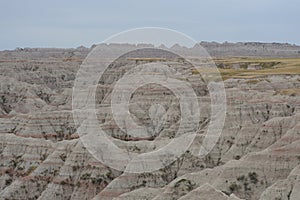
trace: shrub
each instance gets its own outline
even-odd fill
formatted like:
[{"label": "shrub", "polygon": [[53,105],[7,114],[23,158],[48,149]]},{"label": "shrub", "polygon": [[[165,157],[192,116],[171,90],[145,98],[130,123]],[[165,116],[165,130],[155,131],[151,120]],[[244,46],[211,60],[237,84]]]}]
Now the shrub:
[{"label": "shrub", "polygon": [[249,172],[248,175],[250,179],[251,183],[256,184],[257,184],[258,180],[258,176],[256,172]]},{"label": "shrub", "polygon": [[229,187],[230,192],[232,193],[238,191],[240,189],[240,185],[239,185],[235,182],[231,183],[231,185]]}]

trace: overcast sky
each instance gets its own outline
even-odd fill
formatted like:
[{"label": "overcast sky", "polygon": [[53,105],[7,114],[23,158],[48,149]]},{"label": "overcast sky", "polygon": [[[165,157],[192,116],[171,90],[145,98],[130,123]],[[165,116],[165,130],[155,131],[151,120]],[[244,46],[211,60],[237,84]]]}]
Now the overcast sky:
[{"label": "overcast sky", "polygon": [[0,49],[14,49],[18,47],[76,47],[81,45],[88,46],[103,41],[108,37],[121,31],[139,27],[163,27],[177,30],[186,34],[198,41],[213,41],[222,42],[227,41],[231,42],[242,41],[281,42],[300,44],[300,0],[294,0],[184,0],[109,0],[87,1],[39,0],[0,0]]}]

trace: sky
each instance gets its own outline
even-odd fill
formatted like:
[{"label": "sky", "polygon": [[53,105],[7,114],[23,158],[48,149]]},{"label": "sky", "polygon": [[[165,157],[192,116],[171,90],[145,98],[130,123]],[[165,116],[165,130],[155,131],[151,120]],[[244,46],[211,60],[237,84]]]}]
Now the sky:
[{"label": "sky", "polygon": [[300,0],[184,0],[89,0],[83,1],[69,0],[0,0],[0,49],[14,49],[18,47],[77,47],[81,45],[89,47],[94,44],[100,43],[112,35],[130,29],[144,27],[162,27],[176,30],[188,35],[197,41],[236,42],[278,42],[296,44],[300,45],[300,16],[299,12]]}]

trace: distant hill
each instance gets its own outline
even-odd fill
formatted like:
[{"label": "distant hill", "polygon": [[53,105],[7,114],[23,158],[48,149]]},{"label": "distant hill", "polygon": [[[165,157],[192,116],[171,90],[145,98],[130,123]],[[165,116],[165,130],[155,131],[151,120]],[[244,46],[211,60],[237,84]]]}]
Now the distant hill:
[{"label": "distant hill", "polygon": [[[222,43],[212,42],[200,42],[199,44],[206,49],[209,54],[214,57],[265,57],[288,58],[300,58],[300,46],[292,44],[284,43],[270,43],[248,42],[229,43],[229,42]],[[67,49],[59,48],[17,48],[14,50],[6,50],[0,52],[0,58],[5,54],[10,54],[10,59],[14,52],[18,52],[18,56],[19,58],[22,54],[23,51],[25,58],[28,53],[36,58],[45,56],[49,59],[49,56],[54,57],[66,56],[68,53],[70,57],[74,56],[79,57],[83,57],[87,55],[89,51],[97,45],[93,45],[89,48],[82,46],[75,48],[65,48]],[[159,48],[168,49],[174,49],[190,54],[197,47],[189,48],[182,47],[176,44],[169,48],[165,47],[164,45],[160,45]],[[133,45],[125,44],[109,44],[116,48],[127,48],[129,52],[133,47]],[[138,44],[142,48],[150,48],[155,46],[149,44]],[[102,45],[107,45],[105,44],[99,44]]]}]

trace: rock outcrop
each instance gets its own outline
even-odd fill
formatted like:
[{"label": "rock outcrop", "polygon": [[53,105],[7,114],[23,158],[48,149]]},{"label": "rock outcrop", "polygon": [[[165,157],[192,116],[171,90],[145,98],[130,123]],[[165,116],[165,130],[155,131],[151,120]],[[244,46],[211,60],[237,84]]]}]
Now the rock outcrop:
[{"label": "rock outcrop", "polygon": [[[185,80],[191,81],[193,89],[197,95],[201,113],[199,127],[195,139],[186,152],[175,161],[156,171],[147,173],[129,173],[110,168],[95,158],[83,143],[78,134],[79,125],[74,123],[72,108],[72,88],[80,65],[91,49],[81,47],[76,49],[21,49],[0,52],[0,169],[0,199],[111,199],[120,200],[143,199],[147,200],[196,199],[236,200],[241,199],[254,200],[258,199],[265,200],[273,199],[292,200],[299,199],[300,148],[300,96],[296,93],[282,93],[283,90],[294,90],[300,87],[300,74],[290,74],[266,75],[258,77],[232,78],[224,80],[227,104],[226,117],[222,133],[213,149],[204,157],[199,157],[199,152],[210,122],[211,102],[207,86],[204,81],[193,82],[197,75],[187,68],[180,68],[181,65],[189,65],[181,60],[143,59],[143,55],[130,60],[121,58],[112,64],[97,84],[95,112],[100,126],[117,146],[133,153],[143,153],[157,150],[179,136],[175,134],[180,122],[180,103],[169,89],[158,85],[147,85],[137,89],[131,99],[129,109],[137,124],[147,126],[148,138],[139,138],[131,131],[124,132],[118,126],[108,105],[111,101],[111,93],[115,83],[128,70],[139,64],[162,62],[183,72]],[[300,47],[286,44],[239,43],[234,44],[200,43],[214,56],[248,56],[281,57],[300,57]],[[113,49],[124,48],[130,50],[132,46],[111,44]],[[172,48],[182,48],[176,45]]]}]

